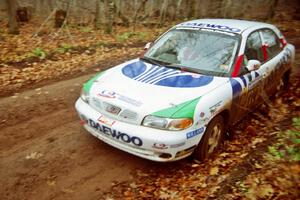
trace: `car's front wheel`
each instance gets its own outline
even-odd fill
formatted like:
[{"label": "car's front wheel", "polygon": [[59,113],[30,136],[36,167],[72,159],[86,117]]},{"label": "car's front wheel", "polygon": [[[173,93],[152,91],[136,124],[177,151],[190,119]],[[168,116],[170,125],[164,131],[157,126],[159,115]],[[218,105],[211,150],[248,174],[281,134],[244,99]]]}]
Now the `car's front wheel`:
[{"label": "car's front wheel", "polygon": [[206,130],[193,154],[196,159],[202,161],[212,156],[220,147],[223,141],[225,133],[225,126],[223,117],[221,115],[217,115],[219,116],[214,117],[209,123]]}]

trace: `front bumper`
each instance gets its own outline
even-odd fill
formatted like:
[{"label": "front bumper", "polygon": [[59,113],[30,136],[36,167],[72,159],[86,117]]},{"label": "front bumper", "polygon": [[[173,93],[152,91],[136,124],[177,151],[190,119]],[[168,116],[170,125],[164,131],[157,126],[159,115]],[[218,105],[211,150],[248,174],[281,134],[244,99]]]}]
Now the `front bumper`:
[{"label": "front bumper", "polygon": [[201,133],[195,137],[187,139],[187,133],[195,131],[192,129],[181,131],[169,131],[150,128],[127,123],[111,119],[94,109],[80,98],[79,98],[76,103],[75,107],[83,123],[85,129],[93,135],[106,143],[119,149],[143,158],[155,161],[165,162],[178,160],[191,155],[194,149],[198,143],[202,135]]}]

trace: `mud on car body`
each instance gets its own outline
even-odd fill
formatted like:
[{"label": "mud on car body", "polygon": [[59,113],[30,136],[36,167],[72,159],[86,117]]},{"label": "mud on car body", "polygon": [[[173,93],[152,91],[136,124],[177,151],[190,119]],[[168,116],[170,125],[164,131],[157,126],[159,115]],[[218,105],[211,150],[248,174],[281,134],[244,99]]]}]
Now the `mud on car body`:
[{"label": "mud on car body", "polygon": [[286,86],[294,59],[295,49],[293,45],[287,43],[285,38],[275,26],[269,24],[249,21],[216,19],[204,19],[186,22],[176,25],[157,39],[154,43],[146,45],[148,48],[143,57],[128,61],[98,74],[84,85],[81,96],[76,103],[76,108],[86,130],[99,139],[117,148],[135,155],[151,160],[164,162],[178,160],[193,154],[198,160],[204,160],[217,151],[222,142],[225,132],[250,111],[263,102],[263,97],[272,95],[279,89]]}]

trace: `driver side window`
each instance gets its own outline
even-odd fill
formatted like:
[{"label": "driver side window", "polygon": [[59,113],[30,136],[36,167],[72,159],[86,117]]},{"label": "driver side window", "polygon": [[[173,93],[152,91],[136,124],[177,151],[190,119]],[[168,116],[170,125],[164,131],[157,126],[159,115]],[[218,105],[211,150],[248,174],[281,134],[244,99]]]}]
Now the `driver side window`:
[{"label": "driver side window", "polygon": [[260,35],[258,31],[255,31],[249,35],[247,39],[246,44],[244,55],[244,59],[240,74],[245,74],[249,72],[246,68],[246,64],[247,65],[249,60],[257,60],[261,62],[262,64],[264,61],[262,47],[262,41]]},{"label": "driver side window", "polygon": [[257,31],[253,33],[248,37],[246,44],[245,52],[245,56],[247,60],[259,60],[262,64],[264,60],[263,57],[262,46],[262,42],[258,31]]}]

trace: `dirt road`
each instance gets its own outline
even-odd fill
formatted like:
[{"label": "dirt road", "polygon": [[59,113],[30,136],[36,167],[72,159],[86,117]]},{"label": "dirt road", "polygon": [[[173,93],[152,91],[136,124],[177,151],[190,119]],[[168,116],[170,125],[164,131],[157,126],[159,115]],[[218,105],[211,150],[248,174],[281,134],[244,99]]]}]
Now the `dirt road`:
[{"label": "dirt road", "polygon": [[[251,131],[239,135],[225,145],[224,153],[215,159],[203,164],[198,164],[191,160],[186,160],[175,163],[165,164],[147,161],[115,149],[105,144],[87,133],[81,126],[74,108],[74,104],[80,93],[81,85],[92,75],[86,75],[78,78],[62,81],[0,99],[0,199],[47,199],[102,199],[107,194],[118,194],[121,200],[124,195],[131,195],[130,190],[135,191],[135,196],[142,196],[146,192],[145,198],[150,197],[156,192],[154,196],[164,197],[176,194],[180,191],[178,182],[186,182],[188,186],[182,185],[181,189],[186,188],[191,192],[185,195],[199,195],[203,198],[210,194],[214,193],[214,188],[221,187],[224,180],[230,178],[230,171],[235,169],[252,159],[251,154],[256,151],[256,145],[268,141],[270,131],[267,126],[269,122],[275,129],[276,123],[267,113],[267,121],[262,121],[261,113],[254,113],[247,125],[254,126],[259,121],[262,128],[258,129],[251,135]],[[274,107],[275,111],[281,113],[277,121],[283,121],[287,117],[299,116],[299,105],[288,108],[294,102],[299,102],[299,74],[297,79],[292,81],[293,87],[281,105]],[[167,185],[177,189],[171,193],[165,194]],[[150,188],[148,191],[143,185],[146,179]],[[134,177],[140,171],[139,180]],[[300,65],[298,58],[295,67]],[[237,129],[241,133],[246,129]],[[299,72],[299,67],[294,70]],[[264,144],[264,149],[269,144]],[[135,183],[141,183],[138,187]],[[246,173],[251,173],[252,169]]]},{"label": "dirt road", "polygon": [[1,125],[0,133],[0,193],[1,199],[97,199],[101,197],[101,194],[111,187],[112,182],[126,181],[131,179],[130,172],[136,168],[143,168],[149,166],[149,161],[143,160],[113,148],[96,139],[85,131],[80,124],[74,108],[74,103],[80,92],[81,85],[89,76],[85,76],[79,78],[61,82],[34,90],[23,93],[16,96],[1,99],[0,106]]}]

